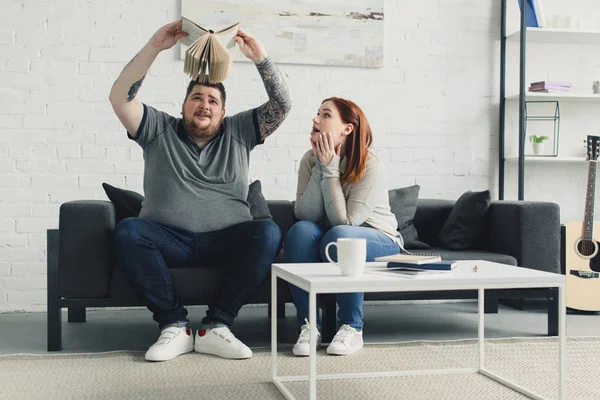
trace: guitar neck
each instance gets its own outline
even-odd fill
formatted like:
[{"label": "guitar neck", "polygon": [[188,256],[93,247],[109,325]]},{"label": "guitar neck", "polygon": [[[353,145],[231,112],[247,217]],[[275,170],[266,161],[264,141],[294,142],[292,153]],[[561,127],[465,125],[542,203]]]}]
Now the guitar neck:
[{"label": "guitar neck", "polygon": [[592,240],[593,234],[594,206],[595,199],[596,167],[597,161],[591,160],[589,164],[587,187],[585,210],[582,237],[585,240]]}]

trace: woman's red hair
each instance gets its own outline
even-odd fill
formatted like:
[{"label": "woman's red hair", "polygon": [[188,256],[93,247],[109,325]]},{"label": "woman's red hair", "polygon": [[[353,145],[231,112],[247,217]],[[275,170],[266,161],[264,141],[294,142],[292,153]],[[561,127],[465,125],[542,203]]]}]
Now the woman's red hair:
[{"label": "woman's red hair", "polygon": [[322,104],[328,101],[332,102],[338,110],[342,122],[353,126],[353,130],[348,136],[346,143],[346,156],[348,160],[347,168],[341,177],[342,182],[358,183],[365,172],[369,148],[372,143],[372,132],[370,126],[366,117],[362,110],[352,101],[336,97],[333,97],[323,100]]}]

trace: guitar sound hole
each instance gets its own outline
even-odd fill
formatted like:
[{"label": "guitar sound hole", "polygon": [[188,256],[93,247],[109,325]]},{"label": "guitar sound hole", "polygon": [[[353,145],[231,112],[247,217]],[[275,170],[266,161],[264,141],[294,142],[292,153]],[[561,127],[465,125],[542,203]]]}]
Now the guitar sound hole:
[{"label": "guitar sound hole", "polygon": [[590,240],[581,240],[577,245],[577,249],[580,254],[585,257],[587,257],[591,256],[595,253],[597,248],[595,242]]}]

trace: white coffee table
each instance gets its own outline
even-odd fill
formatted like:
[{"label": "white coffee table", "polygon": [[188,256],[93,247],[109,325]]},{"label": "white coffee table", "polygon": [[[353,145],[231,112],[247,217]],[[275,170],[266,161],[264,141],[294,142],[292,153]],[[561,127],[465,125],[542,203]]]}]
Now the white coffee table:
[{"label": "white coffee table", "polygon": [[[414,277],[406,277],[402,275],[368,271],[372,268],[383,267],[384,263],[367,263],[365,274],[359,277],[350,277],[342,276],[338,267],[328,263],[286,264],[272,264],[272,304],[277,304],[277,277],[309,292],[309,309],[310,339],[309,372],[307,376],[279,376],[277,372],[277,307],[272,307],[272,381],[287,399],[295,399],[284,383],[292,381],[309,381],[310,400],[316,399],[316,380],[437,374],[462,373],[479,373],[534,399],[546,398],[485,369],[484,356],[484,289],[540,288],[558,287],[559,305],[559,358],[557,366],[559,370],[559,399],[565,399],[565,319],[566,315],[565,294],[565,279],[564,275],[545,272],[479,260],[474,261],[460,261],[456,269],[449,273]],[[478,331],[479,361],[477,367],[464,369],[419,370],[317,375],[316,362],[316,295],[322,293],[375,292],[454,290],[470,290],[478,289]]]}]

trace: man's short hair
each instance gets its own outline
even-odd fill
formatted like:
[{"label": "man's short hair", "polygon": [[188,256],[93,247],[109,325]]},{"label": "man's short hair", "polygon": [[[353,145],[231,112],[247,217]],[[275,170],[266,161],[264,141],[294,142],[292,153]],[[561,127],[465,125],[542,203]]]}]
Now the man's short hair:
[{"label": "man's short hair", "polygon": [[207,82],[206,83],[200,82],[197,80],[191,80],[189,83],[184,101],[187,100],[188,97],[196,85],[199,85],[212,88],[215,88],[220,92],[222,104],[223,109],[225,107],[226,99],[226,92],[223,84],[221,83],[216,83],[212,84]]}]

